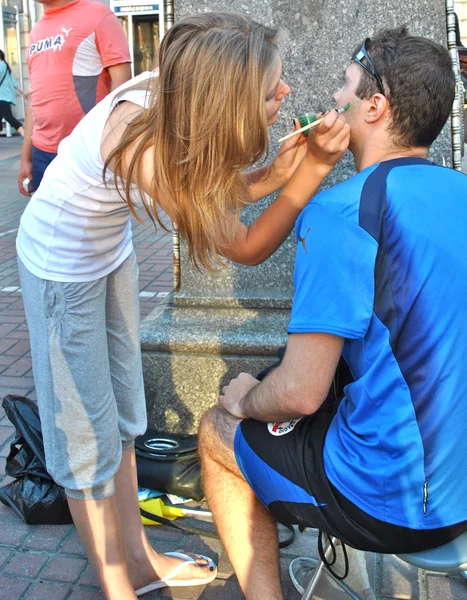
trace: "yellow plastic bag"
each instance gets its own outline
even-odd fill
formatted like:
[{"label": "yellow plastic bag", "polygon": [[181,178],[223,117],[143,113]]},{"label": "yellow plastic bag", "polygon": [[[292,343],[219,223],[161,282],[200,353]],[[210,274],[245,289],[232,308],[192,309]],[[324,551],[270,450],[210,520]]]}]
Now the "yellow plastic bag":
[{"label": "yellow plastic bag", "polygon": [[[184,516],[184,512],[183,509],[165,505],[161,498],[152,498],[139,502],[139,506],[147,513],[155,514],[155,516],[162,517],[169,520],[174,520]],[[144,525],[159,525],[161,524],[144,516],[140,516]]]}]

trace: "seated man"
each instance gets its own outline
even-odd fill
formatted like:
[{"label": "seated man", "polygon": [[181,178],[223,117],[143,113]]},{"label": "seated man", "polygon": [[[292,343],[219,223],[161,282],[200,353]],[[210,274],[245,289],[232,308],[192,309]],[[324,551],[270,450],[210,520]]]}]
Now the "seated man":
[{"label": "seated man", "polygon": [[[220,405],[206,414],[199,431],[207,500],[247,600],[281,600],[275,515],[282,521],[318,528],[359,549],[387,553],[413,552],[444,544],[467,530],[467,479],[464,466],[467,453],[467,234],[467,176],[427,161],[428,150],[450,115],[455,85],[449,52],[430,40],[410,36],[405,28],[387,30],[361,44],[345,73],[345,82],[334,97],[339,107],[351,102],[345,117],[351,128],[351,148],[359,174],[313,198],[296,222],[298,240],[295,273],[295,289],[287,349],[282,363],[260,382],[244,373],[221,390]],[[325,401],[341,356],[350,369],[351,378],[337,407]]]}]

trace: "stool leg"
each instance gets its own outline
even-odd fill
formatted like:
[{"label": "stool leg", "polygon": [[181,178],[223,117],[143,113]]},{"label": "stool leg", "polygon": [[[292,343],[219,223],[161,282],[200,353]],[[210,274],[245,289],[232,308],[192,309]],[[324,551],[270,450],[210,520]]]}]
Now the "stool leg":
[{"label": "stool leg", "polygon": [[[318,583],[320,578],[323,573],[332,578],[339,586],[344,591],[354,600],[364,600],[343,581],[334,577],[326,568],[324,563],[320,560],[302,597],[302,600],[312,600],[313,593]],[[326,557],[331,547],[331,543],[335,546],[338,542],[337,538],[331,538],[331,540],[326,543],[324,550],[324,554]]]},{"label": "stool leg", "polygon": [[[325,567],[324,563],[320,560],[317,565],[308,585],[302,597],[302,600],[312,600],[313,593],[317,585]],[[325,556],[330,546],[330,542],[327,543],[324,550]]]}]

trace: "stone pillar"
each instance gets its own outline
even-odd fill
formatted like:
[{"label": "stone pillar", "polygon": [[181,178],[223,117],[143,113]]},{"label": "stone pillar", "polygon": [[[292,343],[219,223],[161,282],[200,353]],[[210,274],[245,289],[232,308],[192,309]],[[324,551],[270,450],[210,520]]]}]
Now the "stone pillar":
[{"label": "stone pillar", "polygon": [[[188,261],[185,249],[181,248],[181,286],[166,309],[157,309],[142,323],[143,364],[150,426],[171,431],[195,431],[201,414],[216,401],[221,384],[242,371],[255,373],[274,361],[277,347],[285,343],[293,288],[292,283],[295,243],[291,235],[284,245],[267,261],[259,267],[246,267],[230,264],[216,276],[199,273]],[[445,0],[395,0],[391,2],[368,0],[254,0],[246,4],[239,0],[230,0],[229,9],[246,12],[259,21],[280,28],[284,80],[292,87],[292,94],[284,101],[278,122],[270,130],[272,156],[278,148],[276,140],[290,130],[293,117],[299,113],[325,110],[333,107],[332,96],[341,84],[344,70],[356,45],[379,29],[407,23],[412,33],[429,37],[446,45]],[[175,19],[200,11],[226,10],[225,0],[179,0],[175,5]],[[431,151],[431,160],[451,165],[451,146],[450,131],[448,126]],[[348,154],[325,181],[325,186],[334,185],[354,173],[353,158]],[[266,207],[267,199],[244,210],[245,223],[252,220]]]}]

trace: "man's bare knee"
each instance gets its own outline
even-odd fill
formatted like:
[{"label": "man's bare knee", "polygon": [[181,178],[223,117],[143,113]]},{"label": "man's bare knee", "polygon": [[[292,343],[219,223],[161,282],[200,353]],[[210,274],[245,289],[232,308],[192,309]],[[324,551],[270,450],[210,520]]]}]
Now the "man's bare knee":
[{"label": "man's bare knee", "polygon": [[215,406],[207,411],[202,418],[199,428],[199,450],[202,461],[211,459],[223,465],[232,471],[239,472],[234,454],[234,441],[236,429],[241,421],[232,416],[220,406]]}]

